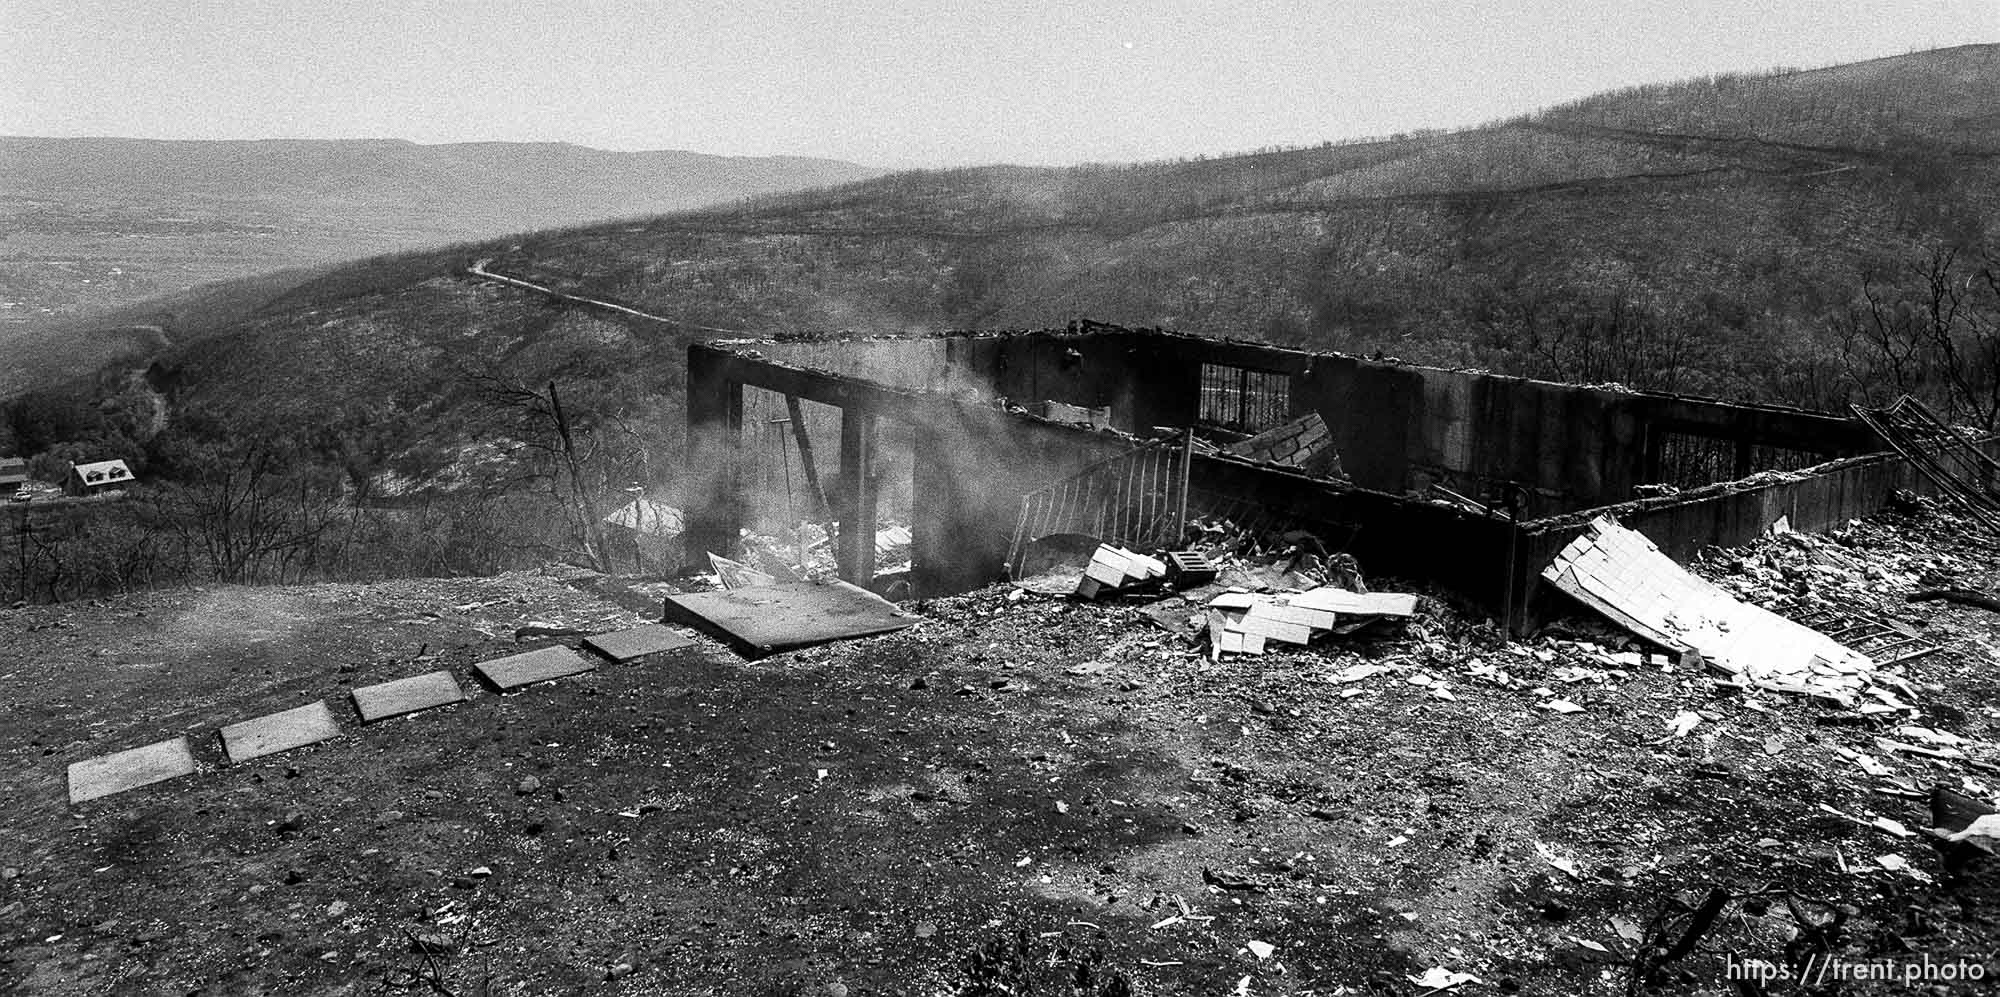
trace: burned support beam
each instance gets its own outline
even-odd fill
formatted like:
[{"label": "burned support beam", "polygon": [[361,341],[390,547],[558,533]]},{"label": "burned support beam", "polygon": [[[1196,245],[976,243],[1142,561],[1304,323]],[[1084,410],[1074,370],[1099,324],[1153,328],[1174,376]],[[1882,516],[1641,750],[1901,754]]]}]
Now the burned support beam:
[{"label": "burned support beam", "polygon": [[843,409],[841,426],[840,485],[842,495],[840,512],[841,520],[837,551],[837,558],[841,579],[865,587],[873,581],[876,556],[877,498],[874,474],[876,439],[875,416],[865,407],[851,406]]},{"label": "burned support beam", "polygon": [[742,383],[729,376],[726,355],[710,351],[690,350],[687,380],[687,466],[700,470],[687,481],[684,494],[687,512],[684,542],[691,555],[706,551],[732,557],[737,551],[743,512],[740,459],[743,401]]},{"label": "burned support beam", "polygon": [[785,397],[791,427],[800,456],[810,495],[815,504],[812,516],[823,519],[831,519],[830,507],[819,476],[809,433],[804,420],[801,401],[797,396],[788,394]]}]

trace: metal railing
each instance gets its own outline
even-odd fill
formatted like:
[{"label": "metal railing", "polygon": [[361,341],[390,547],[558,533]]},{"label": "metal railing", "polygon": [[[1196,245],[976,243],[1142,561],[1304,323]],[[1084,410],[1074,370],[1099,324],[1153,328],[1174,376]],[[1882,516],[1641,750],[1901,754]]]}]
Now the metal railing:
[{"label": "metal railing", "polygon": [[1122,454],[1100,460],[1075,473],[1023,496],[1008,559],[1010,570],[1018,577],[1026,549],[1033,540],[1057,533],[1078,533],[1127,547],[1154,548],[1179,544],[1187,525],[1192,433],[1182,438],[1151,441]]},{"label": "metal railing", "polygon": [[2000,495],[1996,495],[1995,482],[2000,479],[2000,464],[1982,448],[1983,442],[1951,426],[1920,401],[1906,395],[1887,408],[1873,409],[1851,404],[1852,411],[1910,464],[1931,480],[1945,496],[1990,528],[2000,529]]}]

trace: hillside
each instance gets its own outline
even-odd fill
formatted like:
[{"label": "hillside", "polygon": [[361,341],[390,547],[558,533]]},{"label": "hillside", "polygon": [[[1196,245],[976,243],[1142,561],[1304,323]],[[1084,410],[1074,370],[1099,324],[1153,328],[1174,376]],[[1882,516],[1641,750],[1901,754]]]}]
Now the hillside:
[{"label": "hillside", "polygon": [[391,140],[158,141],[129,139],[0,137],[0,337],[52,318],[75,318],[206,282],[550,226],[655,214],[869,177],[881,172],[849,163],[796,157],[726,157],[676,151],[615,152],[555,143],[418,144]]},{"label": "hillside", "polygon": [[[693,995],[1442,994],[1415,981],[1438,968],[1479,978],[1449,993],[1617,996],[1732,992],[1730,964],[1991,967],[2000,871],[1929,841],[1932,786],[1993,799],[2000,759],[1993,614],[1968,607],[1902,601],[1920,573],[1990,589],[1997,547],[1965,520],[1933,512],[1870,520],[1830,538],[1789,535],[1715,557],[1702,571],[1763,604],[1802,589],[1951,638],[1944,650],[1893,667],[1915,705],[1883,714],[1737,687],[1702,669],[1618,663],[1620,638],[1589,630],[1513,643],[1447,609],[1429,607],[1407,632],[1216,662],[1130,605],[1090,605],[998,587],[914,605],[911,630],[746,662],[711,640],[501,695],[475,680],[470,665],[553,642],[509,639],[524,624],[612,631],[658,615],[657,601],[611,601],[542,573],[295,587],[218,585],[0,611],[9,716],[0,741],[0,990],[24,993],[613,993]],[[67,806],[67,765],[179,735],[192,742],[198,773]],[[323,699],[342,732],[316,746],[230,763],[216,728]],[[352,689],[438,670],[457,676],[469,701],[372,725],[355,722]],[[1990,981],[1913,986],[1900,977],[1840,984],[1843,995],[1991,994]],[[1688,915],[1715,888],[1727,908],[1710,926]],[[1096,987],[1061,986],[1081,966]]]},{"label": "hillside", "polygon": [[[521,436],[523,390],[559,380],[594,440],[593,475],[607,487],[670,482],[680,439],[680,368],[686,344],[722,329],[757,335],[838,329],[882,331],[1061,325],[1077,316],[1558,378],[1838,408],[1850,398],[1899,390],[1867,351],[1864,288],[1899,334],[1920,330],[1927,273],[1977,297],[1976,267],[1992,272],[2000,199],[2000,46],[1970,46],[1823,70],[1691,81],[1615,93],[1476,129],[1206,160],[1052,169],[1005,167],[902,173],[834,188],[608,225],[553,230],[298,273],[120,311],[115,332],[70,331],[42,343],[63,357],[130,350],[160,361],[143,384],[114,372],[93,388],[109,405],[72,415],[67,428],[13,422],[23,452],[92,433],[176,468],[175,452],[299,452],[358,481],[389,468],[408,481],[440,480],[472,448]],[[482,258],[497,272],[666,317],[652,322],[569,305],[467,273]],[[148,412],[164,402],[164,434],[115,413]],[[1976,300],[1965,314],[2000,318],[2000,301]],[[1967,341],[1999,360],[2000,340]],[[90,395],[73,389],[44,413]]]}]

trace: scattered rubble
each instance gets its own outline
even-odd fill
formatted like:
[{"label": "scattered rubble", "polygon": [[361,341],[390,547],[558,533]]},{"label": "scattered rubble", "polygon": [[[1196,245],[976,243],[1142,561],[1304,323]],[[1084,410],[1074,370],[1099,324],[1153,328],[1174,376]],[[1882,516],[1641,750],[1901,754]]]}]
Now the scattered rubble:
[{"label": "scattered rubble", "polygon": [[[278,779],[279,766],[225,766],[172,790],[183,821],[159,821],[141,794],[88,808],[27,808],[0,823],[23,847],[0,870],[17,974],[71,972],[102,989],[143,950],[152,981],[184,991],[243,965],[242,989],[390,985],[474,992],[482,979],[529,992],[592,988],[623,965],[627,987],[685,993],[724,979],[775,992],[894,989],[958,993],[969,955],[1020,922],[1047,953],[1095,944],[1140,993],[1673,993],[1723,989],[1723,952],[1744,960],[1991,957],[1990,887],[1964,886],[1992,869],[2000,756],[1993,664],[2000,633],[1979,609],[1902,598],[1915,586],[1992,587],[1991,544],[1871,521],[1824,534],[1783,534],[1696,560],[1691,571],[1736,597],[1793,618],[1829,606],[1914,628],[1943,650],[1875,669],[1900,707],[1863,694],[1851,709],[1818,697],[1778,695],[1583,615],[1519,640],[1419,593],[1374,593],[1311,543],[1260,538],[1212,556],[1217,579],[1173,592],[1166,577],[1089,602],[1001,587],[918,603],[902,632],[745,664],[708,647],[669,669],[607,669],[603,700],[553,685],[574,709],[552,713],[500,696],[406,728],[442,734],[418,748],[402,727],[313,746],[303,778]],[[302,646],[331,696],[334,657],[363,661],[362,682],[503,653],[523,622],[589,627],[608,609],[517,598],[496,580],[437,580],[445,598],[323,621]],[[123,669],[144,659],[100,621],[65,630],[58,615],[109,619],[113,610],[75,606],[22,612],[17,681],[69,683],[63,700],[31,705],[10,747],[25,764],[0,778],[17,797],[60,793],[61,765],[107,735],[80,723],[119,703],[115,671],[64,665],[105,646]],[[1392,599],[1409,610],[1344,635],[1312,628],[1308,645],[1268,639],[1263,658],[1211,653],[1208,614],[1320,609],[1342,626]],[[205,641],[188,662],[222,660],[255,675],[271,658],[238,621],[220,657],[208,602],[175,623]],[[203,877],[162,877],[125,857],[132,852],[214,863]],[[261,628],[348,589],[320,588],[247,625]],[[285,673],[255,710],[298,700]],[[515,940],[562,956],[523,960]]]}]

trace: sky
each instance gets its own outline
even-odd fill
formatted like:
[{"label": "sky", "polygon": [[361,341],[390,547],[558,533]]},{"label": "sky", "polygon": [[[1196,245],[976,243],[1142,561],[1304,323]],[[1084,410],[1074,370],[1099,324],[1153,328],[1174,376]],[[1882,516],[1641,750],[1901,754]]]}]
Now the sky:
[{"label": "sky", "polygon": [[1715,73],[1819,66],[2000,38],[2000,0],[1595,0],[1297,0],[1061,0],[1033,3],[1010,0],[716,0],[700,3],[611,0],[362,3],[336,0],[0,0],[0,134],[161,138],[401,138],[419,142],[562,141],[616,150],[681,149],[718,154],[823,156],[888,167],[1128,161],[1214,154],[1477,124],[1618,87]]}]

